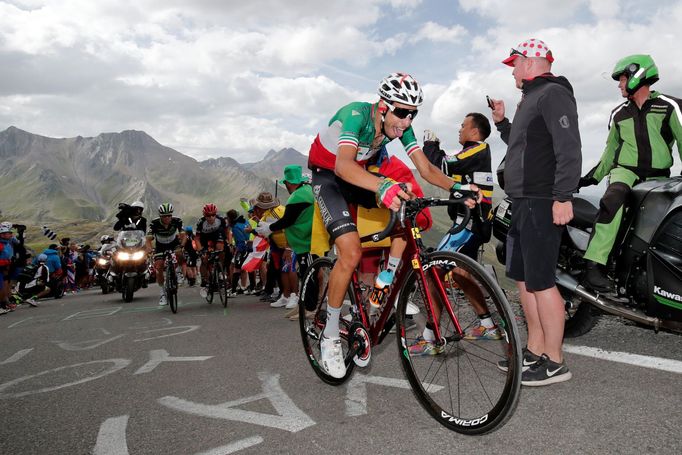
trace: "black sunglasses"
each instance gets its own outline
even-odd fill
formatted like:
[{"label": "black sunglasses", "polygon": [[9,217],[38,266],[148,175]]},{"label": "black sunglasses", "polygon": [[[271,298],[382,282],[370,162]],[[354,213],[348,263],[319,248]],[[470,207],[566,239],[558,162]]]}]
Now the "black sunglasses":
[{"label": "black sunglasses", "polygon": [[411,109],[396,107],[389,103],[386,103],[389,109],[394,115],[400,119],[404,119],[409,117],[412,121],[416,117],[418,113],[418,109]]},{"label": "black sunglasses", "polygon": [[517,55],[523,57],[527,57],[523,53],[513,48],[511,48],[509,56]]}]

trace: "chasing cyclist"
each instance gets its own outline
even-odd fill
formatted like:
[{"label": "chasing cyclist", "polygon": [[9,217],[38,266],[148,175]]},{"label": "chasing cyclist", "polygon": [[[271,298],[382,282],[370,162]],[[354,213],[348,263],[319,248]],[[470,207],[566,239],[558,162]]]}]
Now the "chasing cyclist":
[{"label": "chasing cyclist", "polygon": [[[321,342],[321,358],[324,370],[333,377],[342,378],[346,371],[339,333],[339,320],[342,303],[352,275],[361,258],[361,246],[356,224],[350,215],[348,203],[356,203],[368,208],[382,206],[397,211],[402,201],[413,197],[411,183],[405,183],[406,191],[401,188],[400,183],[388,177],[372,174],[365,169],[390,140],[398,138],[422,177],[430,183],[450,191],[476,189],[468,186],[455,183],[428,161],[417,142],[411,125],[423,100],[422,90],[418,82],[409,74],[393,73],[382,80],[378,88],[379,101],[374,103],[354,102],[343,107],[332,117],[327,128],[317,135],[310,149],[308,166],[312,171],[312,187],[326,228],[336,248],[337,260],[331,273],[328,295],[327,320]],[[394,238],[391,244],[388,265],[389,271],[397,269],[406,244],[404,239]],[[467,203],[472,207],[476,203],[472,200]]]},{"label": "chasing cyclist", "polygon": [[[213,250],[223,252],[228,228],[225,219],[217,214],[218,210],[215,204],[209,203],[203,206],[203,216],[197,223],[195,235],[197,246],[201,252],[201,262],[200,267],[202,295],[206,294],[207,279],[209,275],[208,266],[208,252]],[[222,253],[221,254],[221,261],[224,260]]]},{"label": "chasing cyclist", "polygon": [[[163,252],[174,250],[181,246],[184,246],[185,236],[183,229],[183,224],[181,219],[173,216],[173,205],[170,203],[163,203],[158,208],[159,218],[154,219],[150,224],[147,236],[147,251],[154,254],[154,264],[156,272],[156,281],[160,288],[160,294],[159,305],[162,306],[167,304],[164,286],[164,261]],[[152,243],[155,239],[155,246],[152,251]]]}]

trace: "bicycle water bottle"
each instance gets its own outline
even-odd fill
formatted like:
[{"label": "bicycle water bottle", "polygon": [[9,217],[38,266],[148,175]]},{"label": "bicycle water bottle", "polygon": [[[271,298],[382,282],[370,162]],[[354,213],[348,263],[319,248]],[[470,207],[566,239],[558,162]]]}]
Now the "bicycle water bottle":
[{"label": "bicycle water bottle", "polygon": [[372,309],[376,310],[376,309],[380,308],[387,296],[389,289],[394,277],[392,272],[384,270],[376,277],[374,288],[370,296],[369,301]]}]

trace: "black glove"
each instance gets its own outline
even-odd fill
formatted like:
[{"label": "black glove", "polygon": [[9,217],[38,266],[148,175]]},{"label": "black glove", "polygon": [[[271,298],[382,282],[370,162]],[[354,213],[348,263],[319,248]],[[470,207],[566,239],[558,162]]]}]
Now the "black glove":
[{"label": "black glove", "polygon": [[598,184],[597,180],[592,177],[584,176],[579,179],[578,185],[578,189]]}]

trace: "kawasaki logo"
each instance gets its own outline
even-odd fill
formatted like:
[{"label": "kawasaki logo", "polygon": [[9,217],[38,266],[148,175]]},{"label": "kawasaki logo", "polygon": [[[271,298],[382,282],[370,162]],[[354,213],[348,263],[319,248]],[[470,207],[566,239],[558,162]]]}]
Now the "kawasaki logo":
[{"label": "kawasaki logo", "polygon": [[681,295],[670,292],[663,289],[658,286],[654,286],[654,294],[679,302],[682,302],[682,297]]},{"label": "kawasaki logo", "polygon": [[488,420],[488,414],[485,415],[476,419],[463,419],[452,416],[441,410],[441,417],[448,420],[449,422],[453,422],[458,425],[465,426],[474,426],[482,424]]}]

